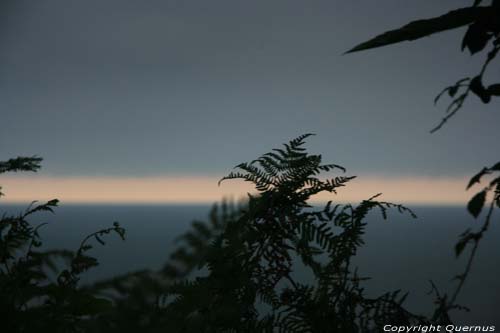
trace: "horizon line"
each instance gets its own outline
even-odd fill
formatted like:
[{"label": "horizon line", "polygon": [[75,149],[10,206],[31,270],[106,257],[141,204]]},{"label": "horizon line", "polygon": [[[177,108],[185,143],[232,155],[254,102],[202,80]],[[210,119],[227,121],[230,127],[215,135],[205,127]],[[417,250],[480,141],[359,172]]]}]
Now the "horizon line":
[{"label": "horizon line", "polygon": [[[35,200],[41,202],[57,198],[61,203],[82,204],[208,204],[220,201],[225,198],[232,198],[236,201],[256,191],[250,183],[241,181],[227,182],[217,185],[220,178],[213,176],[196,175],[182,176],[103,177],[77,176],[40,176],[36,175],[5,175],[0,181],[4,194],[0,202],[12,204],[31,202]],[[333,201],[341,203],[353,203],[368,199],[378,193],[383,193],[379,200],[405,204],[432,205],[457,205],[466,204],[474,192],[464,190],[468,179],[464,177],[423,177],[413,176],[409,177],[365,176],[350,181],[345,187],[338,187],[337,194],[329,193],[322,193],[311,198],[310,203]]]}]

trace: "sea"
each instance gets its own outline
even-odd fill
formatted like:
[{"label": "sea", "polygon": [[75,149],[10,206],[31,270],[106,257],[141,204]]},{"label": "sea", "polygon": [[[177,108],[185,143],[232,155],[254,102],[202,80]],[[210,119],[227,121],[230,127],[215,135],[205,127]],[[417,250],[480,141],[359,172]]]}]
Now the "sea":
[{"label": "sea", "polygon": [[[455,258],[454,247],[460,234],[469,228],[476,230],[480,228],[482,220],[473,218],[463,206],[437,207],[416,206],[412,208],[417,215],[417,219],[391,210],[386,221],[377,213],[370,213],[367,218],[368,224],[364,238],[366,244],[361,247],[354,261],[360,275],[372,278],[365,282],[367,296],[375,297],[387,291],[400,290],[408,295],[405,303],[407,308],[414,313],[429,315],[434,306],[435,297],[430,293],[432,280],[441,293],[450,293],[457,282],[454,277],[462,273],[466,265],[467,249],[460,258]],[[44,212],[35,215],[30,219],[35,224],[49,222],[39,231],[46,248],[60,248],[76,250],[84,237],[97,230],[111,226],[116,221],[127,230],[125,242],[114,235],[107,237],[105,246],[96,245],[91,253],[98,257],[100,265],[84,275],[82,283],[89,283],[131,271],[146,269],[156,270],[161,268],[175,247],[178,236],[189,229],[193,220],[207,221],[211,205],[73,205],[65,204],[55,209],[55,214]],[[495,325],[500,331],[500,212],[497,212],[486,235],[481,242],[469,276],[457,302],[471,310],[454,312],[453,319],[456,324],[467,325]],[[0,214],[21,212],[26,206],[1,204]]]}]

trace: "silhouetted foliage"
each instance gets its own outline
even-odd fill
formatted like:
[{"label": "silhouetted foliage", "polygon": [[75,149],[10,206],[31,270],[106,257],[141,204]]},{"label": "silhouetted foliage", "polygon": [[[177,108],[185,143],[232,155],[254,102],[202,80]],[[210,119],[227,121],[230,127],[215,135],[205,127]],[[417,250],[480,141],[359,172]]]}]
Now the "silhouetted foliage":
[{"label": "silhouetted foliage", "polygon": [[495,83],[485,86],[483,82],[484,75],[489,65],[496,57],[500,49],[500,0],[491,0],[488,6],[479,6],[484,1],[475,1],[471,7],[459,8],[441,16],[429,19],[416,20],[400,28],[386,32],[358,45],[346,53],[350,53],[407,41],[415,40],[436,33],[465,26],[469,27],[462,39],[461,50],[468,49],[472,56],[482,51],[489,46],[486,58],[478,74],[458,80],[455,84],[445,88],[436,98],[435,103],[446,93],[453,99],[446,110],[446,115],[436,127],[430,131],[434,132],[439,129],[460,110],[469,94],[473,93],[484,103],[489,103],[492,97],[500,95],[500,83]]},{"label": "silhouetted foliage", "polygon": [[194,270],[198,269],[206,263],[206,253],[210,246],[210,242],[217,236],[222,233],[229,221],[237,220],[242,214],[245,205],[241,204],[237,206],[232,202],[224,201],[219,205],[215,204],[209,214],[209,223],[201,221],[193,221],[191,230],[177,238],[177,243],[181,243],[169,257],[169,259],[162,270],[163,274],[172,279],[186,278]]},{"label": "silhouetted foliage", "polygon": [[[489,66],[496,58],[500,49],[500,0],[490,0],[488,5],[479,6],[488,1],[475,0],[470,7],[457,9],[436,18],[416,20],[398,29],[388,31],[356,46],[346,53],[350,53],[407,41],[411,41],[450,29],[467,26],[467,29],[463,37],[461,47],[462,51],[468,49],[472,56],[488,48],[485,60],[478,73],[474,76],[461,79],[438,94],[434,101],[436,103],[446,93],[452,100],[446,111],[446,115],[436,127],[432,129],[431,133],[441,129],[444,124],[460,110],[470,93],[474,94],[484,103],[489,103],[493,97],[500,96],[500,83],[495,83],[484,86],[483,78]],[[472,197],[468,203],[467,209],[474,218],[478,218],[488,199],[488,194],[491,194],[491,199],[485,219],[480,229],[474,232],[469,229],[463,232],[455,246],[455,252],[457,257],[462,254],[467,245],[473,244],[463,273],[457,276],[458,284],[449,298],[447,294],[441,295],[433,283],[433,290],[437,297],[439,306],[434,317],[448,318],[449,309],[463,308],[456,304],[456,300],[471,269],[479,243],[488,229],[495,206],[500,207],[500,176],[490,181],[488,185]],[[482,177],[500,172],[500,162],[489,168],[485,167],[469,181],[467,189],[481,181]]]},{"label": "silhouetted foliage", "polygon": [[[323,180],[319,177],[320,173],[343,168],[334,164],[322,164],[321,155],[309,155],[302,146],[309,133],[291,141],[281,149],[276,149],[249,163],[238,164],[237,170],[220,180],[241,179],[253,183],[259,192],[257,196],[249,195],[248,206],[237,218],[227,220],[223,231],[212,240],[203,261],[208,271],[207,275],[175,283],[169,287],[162,310],[164,319],[172,332],[361,332],[375,330],[387,323],[407,324],[423,319],[404,310],[401,305],[405,297],[397,291],[384,294],[377,298],[367,298],[362,287],[363,278],[351,267],[351,260],[363,242],[366,214],[373,209],[379,209],[385,218],[389,207],[414,215],[406,207],[376,200],[377,195],[355,206],[328,203],[324,208],[317,210],[307,203],[311,196],[325,191],[334,193],[354,177],[340,176]],[[299,264],[308,267],[314,275],[314,284],[296,280],[293,273]],[[268,310],[259,312],[258,304]]]},{"label": "silhouetted foliage", "polygon": [[175,323],[167,322],[163,314],[166,296],[170,291],[170,287],[174,282],[185,281],[189,277],[199,274],[199,269],[206,264],[207,253],[213,240],[222,233],[228,221],[233,221],[240,217],[244,204],[237,205],[232,202],[224,201],[220,204],[214,204],[210,212],[208,221],[194,221],[190,230],[178,237],[176,241],[176,247],[168,257],[163,268],[157,272],[146,270],[129,273],[96,283],[88,288],[94,292],[112,300],[115,306],[114,311],[107,312],[93,322],[92,331],[113,332],[137,332],[143,330],[150,332],[163,332],[167,329],[171,330]]},{"label": "silhouetted foliage", "polygon": [[[7,172],[29,171],[36,172],[40,168],[40,164],[42,160],[41,158],[35,156],[31,157],[19,157],[12,159],[7,160],[9,161],[0,161],[0,174]],[[2,194],[0,186],[0,196],[4,195]]]},{"label": "silhouetted foliage", "polygon": [[[310,196],[326,191],[334,193],[355,177],[340,176],[323,179],[320,174],[334,170],[346,171],[337,164],[322,164],[321,155],[309,155],[303,146],[306,134],[251,162],[238,165],[237,170],[222,179],[243,179],[254,184],[259,192],[240,205],[225,202],[213,208],[208,222],[195,221],[191,230],[179,238],[180,244],[160,272],[144,271],[135,272],[83,287],[79,286],[80,275],[98,264],[97,259],[88,254],[91,239],[104,245],[102,236],[115,231],[122,239],[125,231],[117,224],[87,236],[75,252],[66,250],[40,251],[42,243],[38,231],[41,225],[34,227],[27,221],[28,216],[40,211],[50,211],[57,206],[57,200],[29,208],[18,216],[4,216],[1,221],[0,264],[1,313],[7,315],[4,325],[11,332],[31,332],[37,330],[59,332],[95,331],[110,332],[164,331],[177,332],[361,332],[376,330],[387,322],[404,324],[423,322],[424,318],[411,314],[401,306],[406,296],[395,290],[374,298],[367,297],[362,286],[364,279],[350,263],[363,243],[366,214],[377,208],[385,219],[390,208],[415,215],[404,206],[376,200],[378,195],[361,202],[358,206],[327,203],[321,210],[309,205]],[[5,162],[6,170],[37,170],[40,160],[28,159],[19,164]],[[299,265],[309,268],[315,278],[311,281],[301,281],[294,274],[294,269]],[[62,260],[67,263],[67,268],[61,268]]]},{"label": "silhouetted foliage", "polygon": [[[399,290],[388,291],[376,297],[368,297],[363,283],[369,278],[360,274],[352,262],[363,242],[367,214],[377,209],[385,220],[392,209],[416,217],[411,210],[401,205],[378,200],[380,193],[356,205],[327,203],[322,207],[309,205],[311,197],[324,191],[334,194],[354,178],[346,176],[324,177],[323,173],[334,171],[346,172],[344,168],[335,164],[323,164],[321,155],[309,154],[303,146],[310,134],[305,134],[249,163],[240,163],[235,170],[221,180],[242,179],[255,185],[258,192],[239,205],[227,201],[213,207],[207,222],[195,221],[189,231],[179,237],[177,246],[162,269],[156,272],[147,270],[129,273],[87,286],[79,286],[80,275],[98,264],[97,259],[88,254],[91,239],[104,245],[102,237],[114,231],[123,239],[125,231],[116,223],[110,228],[93,233],[84,238],[77,250],[42,251],[38,229],[27,221],[28,216],[40,211],[51,211],[57,204],[57,199],[38,206],[33,205],[17,217],[4,216],[0,222],[0,267],[1,313],[7,315],[4,324],[8,332],[50,331],[55,332],[242,332],[380,332],[384,325],[450,324],[449,311],[461,307],[451,302],[432,285],[438,302],[433,316],[429,318],[409,312],[402,306],[407,295]],[[494,203],[499,205],[498,177],[480,193],[495,192]],[[476,248],[478,240],[488,225],[478,234],[464,234],[462,249],[471,241]],[[497,165],[485,169],[472,180],[471,184],[499,170]],[[296,272],[307,268],[313,278],[300,278]],[[462,284],[469,269],[469,265],[462,279]],[[63,269],[61,259],[68,264]],[[481,208],[474,206],[474,213]],[[28,168],[36,169],[36,163]]]},{"label": "silhouetted foliage", "polygon": [[[328,203],[321,209],[308,205],[309,197],[325,191],[334,193],[355,177],[340,176],[322,180],[321,173],[335,170],[346,171],[337,164],[322,164],[321,155],[309,155],[303,146],[308,134],[299,137],[251,162],[239,164],[235,170],[221,180],[240,179],[254,183],[259,195],[249,195],[247,202],[238,206],[225,203],[219,208],[215,205],[208,222],[195,221],[191,230],[179,238],[181,244],[160,272],[137,272],[93,285],[94,290],[112,297],[117,305],[116,311],[100,317],[98,323],[100,330],[110,332],[130,332],[138,330],[180,332],[360,332],[379,331],[380,327],[388,323],[400,324],[423,323],[426,319],[406,311],[402,305],[406,295],[397,290],[372,298],[366,296],[363,287],[364,279],[350,263],[363,243],[366,214],[377,208],[385,219],[390,208],[414,217],[413,212],[403,206],[376,200],[379,194],[362,202],[358,206]],[[313,280],[301,281],[295,273],[298,267],[307,268],[313,275]]]},{"label": "silhouetted foliage", "polygon": [[[456,277],[458,282],[451,295],[442,294],[432,282],[432,290],[436,298],[436,308],[431,318],[413,314],[402,306],[407,296],[399,290],[389,291],[377,297],[367,297],[364,287],[365,278],[351,262],[363,243],[367,213],[377,209],[385,220],[391,209],[415,217],[412,211],[404,206],[378,200],[378,194],[356,205],[327,203],[321,208],[308,204],[311,197],[325,191],[334,194],[355,177],[338,176],[324,179],[323,173],[346,170],[337,164],[323,164],[321,155],[309,155],[303,146],[310,134],[305,134],[251,162],[238,164],[235,170],[221,180],[241,179],[253,184],[258,192],[239,205],[227,202],[214,206],[207,222],[195,221],[188,232],[179,237],[177,247],[159,272],[147,270],[129,273],[87,286],[80,286],[80,276],[99,263],[89,252],[94,241],[104,246],[104,237],[113,232],[123,239],[126,231],[116,222],[109,228],[100,230],[85,237],[76,250],[44,250],[39,232],[43,224],[34,226],[28,221],[31,215],[44,211],[51,212],[59,204],[56,199],[43,204],[33,203],[19,215],[3,215],[0,221],[0,311],[2,317],[2,331],[11,332],[334,332],[380,332],[384,325],[451,324],[450,310],[464,308],[455,303],[470,271],[479,243],[490,224],[493,209],[500,206],[500,163],[484,169],[471,179],[468,188],[489,177],[493,179],[470,200],[467,209],[477,219],[486,205],[488,210],[479,231],[465,230],[454,248],[457,257],[470,247],[470,253],[464,271]],[[445,117],[432,131],[440,129],[463,105],[470,92],[488,104],[493,96],[500,96],[500,83],[484,85],[483,76],[500,49],[500,1],[492,0],[488,6],[481,6],[482,0],[476,0],[471,7],[461,8],[432,19],[414,21],[398,29],[384,33],[348,51],[354,52],[420,38],[446,30],[468,26],[462,42],[462,50],[468,49],[472,56],[490,46],[485,61],[477,76],[462,79],[442,91],[436,98],[436,102],[446,93],[452,99]],[[38,171],[42,159],[35,156],[11,159],[0,163],[0,172]],[[314,277],[303,281],[295,273],[298,267],[307,269]]]},{"label": "silhouetted foliage", "polygon": [[[81,274],[98,264],[95,258],[86,253],[92,248],[89,241],[93,238],[103,245],[102,236],[114,231],[123,237],[125,231],[116,223],[111,228],[98,231],[85,238],[76,252],[65,250],[41,250],[42,242],[39,231],[44,224],[33,226],[27,220],[33,214],[43,211],[53,212],[58,203],[57,198],[39,206],[34,202],[23,212],[16,216],[4,214],[0,220],[0,312],[2,316],[2,332],[82,332],[82,322],[110,308],[111,304],[108,300],[97,297],[77,287]],[[36,171],[40,166],[41,158],[20,157],[6,162],[0,162],[0,173],[12,171]],[[61,260],[66,263],[65,268],[61,268]]]}]

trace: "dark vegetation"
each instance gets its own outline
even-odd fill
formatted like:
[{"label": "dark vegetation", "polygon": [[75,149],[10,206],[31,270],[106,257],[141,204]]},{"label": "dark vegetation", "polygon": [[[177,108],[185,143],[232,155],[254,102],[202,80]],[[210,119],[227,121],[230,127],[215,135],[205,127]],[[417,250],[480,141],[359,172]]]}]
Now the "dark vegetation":
[{"label": "dark vegetation", "polygon": [[[98,264],[96,258],[88,255],[92,240],[104,244],[102,237],[114,231],[123,239],[125,232],[116,222],[111,228],[101,230],[90,235],[83,240],[76,251],[64,250],[41,251],[42,240],[39,233],[44,224],[33,226],[28,222],[28,218],[37,212],[54,210],[59,201],[55,199],[37,206],[35,201],[23,212],[16,216],[3,215],[0,221],[0,310],[2,317],[2,330],[6,332],[67,332],[78,331],[83,318],[95,315],[112,308],[111,300],[97,297],[92,293],[79,287],[78,283],[81,274]],[[0,173],[22,171],[35,171],[40,168],[41,157],[20,157],[0,163]],[[61,261],[65,266],[61,269]]]},{"label": "dark vegetation", "polygon": [[434,101],[436,104],[445,93],[452,99],[446,110],[446,116],[431,130],[431,134],[440,129],[461,109],[469,95],[473,94],[486,104],[491,102],[492,98],[500,96],[500,83],[484,84],[484,77],[488,68],[496,58],[500,49],[500,0],[491,0],[488,6],[480,6],[487,1],[475,0],[472,6],[454,10],[438,17],[414,21],[400,28],[386,32],[356,46],[346,53],[351,53],[381,47],[406,41],[411,41],[444,31],[464,27],[468,27],[462,39],[461,50],[467,50],[473,55],[482,53],[487,49],[485,59],[478,73],[471,77],[462,78],[452,85],[446,88],[436,96]]},{"label": "dark vegetation", "polygon": [[[57,199],[41,205],[33,205],[18,216],[4,216],[0,222],[1,265],[0,269],[1,311],[5,316],[4,323],[10,332],[31,332],[37,330],[49,330],[53,332],[80,332],[91,331],[114,332],[162,331],[177,332],[378,332],[388,323],[396,325],[427,324],[450,324],[449,311],[458,307],[436,292],[437,306],[431,318],[413,314],[403,307],[406,295],[398,290],[391,290],[375,298],[366,296],[364,289],[365,277],[350,263],[362,245],[367,213],[377,209],[385,219],[392,210],[415,217],[412,211],[404,206],[378,200],[379,193],[355,206],[335,204],[330,201],[320,209],[307,204],[310,197],[325,191],[334,194],[354,177],[338,176],[324,179],[323,173],[346,170],[337,164],[323,164],[321,156],[308,154],[303,146],[307,133],[249,163],[243,163],[221,180],[240,179],[253,183],[259,193],[239,205],[223,202],[220,206],[214,206],[208,222],[194,222],[190,231],[181,236],[181,245],[173,252],[162,270],[133,272],[88,286],[79,286],[79,275],[98,264],[97,259],[88,254],[94,244],[104,245],[103,237],[112,232],[123,238],[125,231],[115,222],[111,228],[101,230],[86,237],[75,251],[40,251],[39,226],[32,226],[26,219],[38,211],[52,211],[57,204]],[[40,158],[18,158],[2,163],[4,171],[37,171]],[[294,275],[297,267],[306,267],[315,277],[304,282]],[[482,232],[464,234],[462,249],[470,238],[481,237]]]},{"label": "dark vegetation", "polygon": [[[90,254],[93,245],[104,245],[105,237],[113,233],[124,239],[125,232],[118,223],[88,236],[73,250],[42,250],[41,225],[34,226],[29,221],[30,216],[42,211],[53,211],[59,201],[52,200],[44,204],[33,204],[17,216],[3,215],[0,221],[0,309],[3,332],[294,332],[379,332],[383,325],[450,324],[453,311],[463,309],[456,301],[469,273],[478,247],[490,224],[495,206],[500,208],[500,163],[484,169],[471,179],[468,188],[489,176],[493,179],[469,201],[468,210],[476,219],[487,206],[483,224],[477,231],[465,230],[455,247],[457,257],[469,249],[469,258],[451,293],[441,293],[433,283],[435,306],[430,316],[415,315],[404,308],[405,294],[398,290],[392,290],[373,298],[367,296],[364,290],[365,277],[350,262],[362,245],[367,213],[377,209],[385,219],[393,211],[414,216],[411,210],[401,205],[380,201],[376,195],[356,205],[341,205],[330,202],[320,209],[308,205],[309,197],[324,191],[334,194],[354,177],[338,176],[325,179],[323,173],[346,170],[335,164],[322,164],[322,156],[308,154],[303,146],[307,133],[251,162],[238,165],[236,170],[221,180],[240,179],[253,183],[259,194],[238,205],[226,202],[214,206],[207,222],[196,221],[189,232],[181,236],[180,244],[160,271],[138,271],[86,286],[79,285],[80,275],[99,264]],[[468,25],[462,46],[474,54],[490,46],[485,62],[478,75],[460,80],[438,95],[448,94],[452,100],[445,117],[433,131],[441,128],[461,107],[471,93],[486,103],[500,94],[500,84],[483,85],[483,76],[489,64],[495,59],[500,48],[500,1],[493,1],[486,7],[476,0],[473,6],[455,10],[437,18],[415,21],[399,29],[385,33],[354,48],[352,52],[420,38],[437,32]],[[0,163],[0,173],[39,170],[41,159],[37,157],[20,157]],[[295,276],[294,269],[299,266],[307,267],[315,278],[311,281],[302,281]]]},{"label": "dark vegetation", "polygon": [[[451,101],[446,109],[446,113],[439,123],[431,130],[431,134],[442,128],[461,108],[469,96],[474,95],[484,104],[490,103],[492,99],[500,96],[500,83],[484,84],[484,77],[490,65],[495,61],[500,50],[500,0],[487,1],[479,0],[474,0],[472,6],[453,10],[438,17],[413,21],[397,29],[386,32],[356,46],[346,53],[350,53],[389,45],[414,40],[447,30],[466,27],[466,31],[462,38],[461,51],[467,50],[473,55],[486,53],[485,59],[478,73],[471,77],[461,78],[454,84],[443,89],[436,97],[434,101],[436,104],[444,95],[448,95]],[[480,241],[484,236],[488,229],[492,219],[493,210],[500,207],[500,161],[489,167],[485,167],[471,179],[467,186],[467,190],[486,178],[490,178],[486,185],[472,197],[468,204],[467,209],[474,218],[478,218],[485,204],[488,208],[481,226],[476,232],[468,229],[463,232],[455,246],[455,252],[457,257],[461,255],[467,246],[471,246],[466,266],[463,272],[456,276],[457,284],[450,295],[440,295],[436,288],[434,289],[441,305],[443,314],[454,308],[459,307],[456,303],[457,298],[471,269]]]},{"label": "dark vegetation", "polygon": [[[392,291],[375,298],[365,297],[363,286],[364,278],[349,263],[363,242],[365,218],[369,211],[377,208],[386,219],[389,208],[415,216],[410,210],[403,206],[376,200],[377,195],[362,202],[357,206],[328,203],[320,211],[307,203],[311,196],[324,191],[334,193],[355,177],[339,176],[322,180],[320,173],[345,169],[335,164],[322,164],[321,155],[309,155],[302,146],[309,134],[293,139],[281,149],[276,149],[251,162],[238,165],[237,170],[221,180],[242,179],[253,183],[259,192],[237,207],[223,202],[220,210],[214,207],[209,223],[195,222],[191,231],[182,236],[183,244],[173,253],[161,272],[136,272],[84,287],[78,285],[79,275],[97,264],[97,260],[85,253],[91,249],[90,240],[103,244],[102,236],[113,231],[123,238],[124,232],[118,224],[86,237],[76,252],[66,251],[36,252],[41,243],[37,228],[25,221],[29,215],[42,210],[50,210],[58,204],[56,200],[35,207],[16,217],[4,217],[1,221],[2,266],[1,270],[2,308],[11,331],[31,331],[42,328],[65,332],[77,331],[135,332],[140,331],[205,332],[353,332],[374,330],[389,322],[404,324],[424,321],[422,317],[410,313],[401,306],[405,296],[398,291]],[[23,170],[35,171],[39,166],[40,159],[20,158],[6,162],[6,171]],[[294,278],[294,268],[302,264],[314,273],[314,285]],[[68,262],[68,268],[61,269],[54,258],[61,258]],[[190,273],[203,267],[206,271],[189,278]],[[51,280],[49,270],[55,273]]]}]

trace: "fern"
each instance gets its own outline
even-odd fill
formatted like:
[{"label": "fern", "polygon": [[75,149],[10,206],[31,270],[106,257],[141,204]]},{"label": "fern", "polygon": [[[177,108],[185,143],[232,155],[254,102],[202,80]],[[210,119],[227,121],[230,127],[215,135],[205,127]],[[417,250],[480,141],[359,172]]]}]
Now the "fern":
[{"label": "fern", "polygon": [[[321,155],[308,154],[304,141],[313,134],[305,134],[250,162],[240,164],[218,183],[231,179],[240,179],[253,183],[259,195],[248,195],[248,200],[241,205],[225,202],[212,208],[208,222],[194,221],[190,230],[178,238],[177,247],[160,271],[137,271],[84,287],[79,287],[80,274],[99,264],[89,253],[93,241],[104,245],[103,236],[113,232],[124,238],[124,230],[117,224],[87,236],[75,252],[68,251],[40,252],[36,250],[41,244],[37,228],[24,221],[27,217],[39,211],[51,211],[58,204],[55,200],[42,205],[31,205],[20,217],[5,217],[0,222],[0,258],[4,265],[0,287],[9,288],[13,286],[27,289],[34,280],[37,295],[17,296],[15,303],[1,303],[18,322],[37,311],[48,315],[44,324],[56,327],[61,331],[154,332],[239,332],[378,332],[385,323],[405,324],[430,322],[425,318],[414,315],[403,308],[404,295],[397,291],[385,293],[377,298],[369,298],[364,295],[363,282],[368,278],[359,276],[357,270],[351,267],[351,262],[363,242],[367,214],[376,208],[387,219],[390,208],[414,216],[412,211],[403,206],[377,200],[378,194],[356,205],[340,205],[330,201],[322,208],[313,207],[308,202],[311,196],[323,192],[335,193],[355,177],[337,174],[325,179],[324,173],[347,170],[336,164],[323,164]],[[300,281],[293,275],[299,265],[309,268],[315,277],[312,281]],[[41,267],[48,267],[58,274],[57,281],[41,286],[47,277]],[[43,301],[40,306],[28,306],[26,310],[13,310],[20,304],[26,306],[40,295]],[[59,270],[52,258],[66,258],[68,269]],[[46,327],[25,326],[23,330],[41,330]],[[21,163],[19,167],[34,168],[33,164]]]},{"label": "fern", "polygon": [[[34,226],[28,221],[31,216],[40,212],[52,212],[58,205],[58,200],[54,199],[43,204],[31,203],[24,211],[16,216],[4,214],[0,219],[0,311],[2,318],[2,329],[7,332],[30,332],[41,331],[64,332],[81,332],[91,318],[108,311],[112,308],[112,303],[107,299],[99,297],[79,286],[80,275],[97,264],[97,259],[85,253],[93,246],[88,242],[92,239],[104,245],[103,236],[116,231],[123,239],[124,231],[116,222],[111,228],[101,230],[86,237],[76,252],[65,250],[42,250],[42,239],[39,231],[46,223]],[[36,171],[40,168],[41,157],[20,157],[0,163],[0,172]],[[62,269],[62,265],[67,265],[67,269]]]},{"label": "fern", "polygon": [[[336,164],[323,164],[321,155],[309,155],[303,145],[310,134],[305,134],[276,149],[250,162],[237,165],[235,170],[220,180],[239,179],[253,183],[259,194],[255,196],[250,195],[245,208],[225,221],[218,233],[214,235],[205,225],[195,224],[192,231],[181,238],[185,244],[172,257],[174,262],[190,264],[196,262],[208,270],[207,274],[191,281],[167,287],[165,293],[172,301],[161,310],[165,317],[175,321],[187,318],[196,325],[189,325],[185,322],[172,332],[196,332],[203,326],[203,331],[232,332],[255,331],[257,327],[265,332],[354,332],[378,329],[382,325],[376,316],[389,320],[423,321],[421,317],[415,316],[403,309],[396,293],[388,293],[374,299],[365,298],[361,284],[366,278],[361,278],[350,267],[351,259],[363,243],[366,216],[372,209],[379,209],[385,219],[388,209],[394,208],[401,212],[413,213],[404,206],[376,201],[378,195],[362,202],[358,206],[327,203],[323,209],[317,211],[307,203],[311,196],[324,191],[332,193],[355,177],[340,176],[324,179],[322,173],[336,170],[345,172],[344,168]],[[315,274],[315,284],[305,284],[294,279],[293,274],[298,260]],[[260,301],[271,309],[266,313],[259,313],[256,306]],[[203,249],[204,254],[196,260],[189,254],[198,253]]]}]

